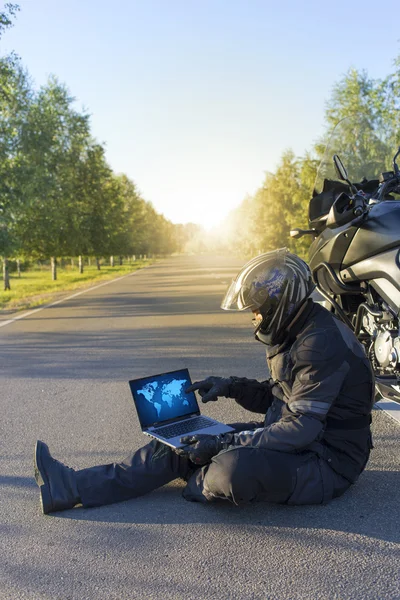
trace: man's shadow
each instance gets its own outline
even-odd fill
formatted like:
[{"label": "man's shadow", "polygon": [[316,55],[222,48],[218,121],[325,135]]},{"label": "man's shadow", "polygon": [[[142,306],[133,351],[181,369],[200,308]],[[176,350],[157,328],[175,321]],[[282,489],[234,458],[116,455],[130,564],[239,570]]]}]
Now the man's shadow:
[{"label": "man's shadow", "polygon": [[399,498],[397,492],[400,488],[400,472],[389,471],[367,470],[362,476],[359,481],[341,497],[333,500],[328,505],[296,506],[279,505],[261,502],[237,507],[226,501],[204,504],[187,502],[180,496],[184,486],[183,482],[175,482],[144,496],[113,505],[89,509],[78,508],[53,514],[59,518],[107,523],[152,524],[177,524],[181,525],[208,524],[266,527],[266,528],[303,529],[331,530],[339,532],[357,534],[389,542],[400,542],[400,528],[391,521],[390,516],[398,511]]}]

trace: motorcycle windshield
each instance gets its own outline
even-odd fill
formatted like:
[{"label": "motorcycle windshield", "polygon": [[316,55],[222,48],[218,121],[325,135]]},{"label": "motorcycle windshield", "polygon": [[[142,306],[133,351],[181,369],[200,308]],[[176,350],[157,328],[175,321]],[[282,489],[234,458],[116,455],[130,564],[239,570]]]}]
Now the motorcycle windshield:
[{"label": "motorcycle windshield", "polygon": [[355,114],[339,121],[331,133],[330,137],[317,172],[313,195],[319,194],[323,191],[325,179],[334,182],[341,181],[335,169],[333,159],[334,154],[339,156],[347,171],[350,182],[355,183],[361,182],[363,178],[370,179],[377,179],[380,172],[393,169],[392,161],[396,148],[396,136],[391,128],[385,126],[382,121],[374,120],[363,114]]}]

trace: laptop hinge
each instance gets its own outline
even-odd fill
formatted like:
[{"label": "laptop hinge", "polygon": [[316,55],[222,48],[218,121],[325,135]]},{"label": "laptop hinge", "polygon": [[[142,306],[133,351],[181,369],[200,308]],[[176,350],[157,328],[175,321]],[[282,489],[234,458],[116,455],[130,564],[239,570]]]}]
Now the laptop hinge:
[{"label": "laptop hinge", "polygon": [[154,423],[151,427],[147,427],[148,430],[154,430],[160,427],[162,427],[168,425],[172,423],[176,423],[181,421],[190,419],[191,418],[200,416],[200,412],[195,412],[197,413],[193,413],[179,417],[177,417],[163,421],[158,422]]}]

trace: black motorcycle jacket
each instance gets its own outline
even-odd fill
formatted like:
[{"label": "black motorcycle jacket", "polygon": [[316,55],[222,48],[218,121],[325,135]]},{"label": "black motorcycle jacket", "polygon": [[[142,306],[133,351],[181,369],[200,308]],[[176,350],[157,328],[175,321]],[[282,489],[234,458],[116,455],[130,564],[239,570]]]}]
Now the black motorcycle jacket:
[{"label": "black motorcycle jacket", "polygon": [[371,412],[374,400],[374,376],[363,348],[349,328],[320,305],[309,299],[289,326],[283,343],[267,349],[267,362],[271,376],[269,381],[262,382],[234,377],[229,394],[244,408],[253,412],[266,414],[263,427],[235,434],[233,444],[294,453],[313,451],[326,460],[335,471],[353,483],[365,467],[372,446],[370,430]]}]

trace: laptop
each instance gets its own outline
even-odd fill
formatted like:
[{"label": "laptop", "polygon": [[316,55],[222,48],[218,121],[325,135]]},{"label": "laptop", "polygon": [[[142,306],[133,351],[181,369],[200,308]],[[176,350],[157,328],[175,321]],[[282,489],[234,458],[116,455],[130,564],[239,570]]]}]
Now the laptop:
[{"label": "laptop", "polygon": [[129,384],[142,430],[144,434],[157,439],[169,446],[179,448],[185,446],[179,441],[182,436],[197,434],[217,435],[235,430],[231,427],[209,417],[201,415],[197,400],[194,392],[185,393],[186,389],[192,384],[188,369],[182,369],[138,379],[130,380]]}]

